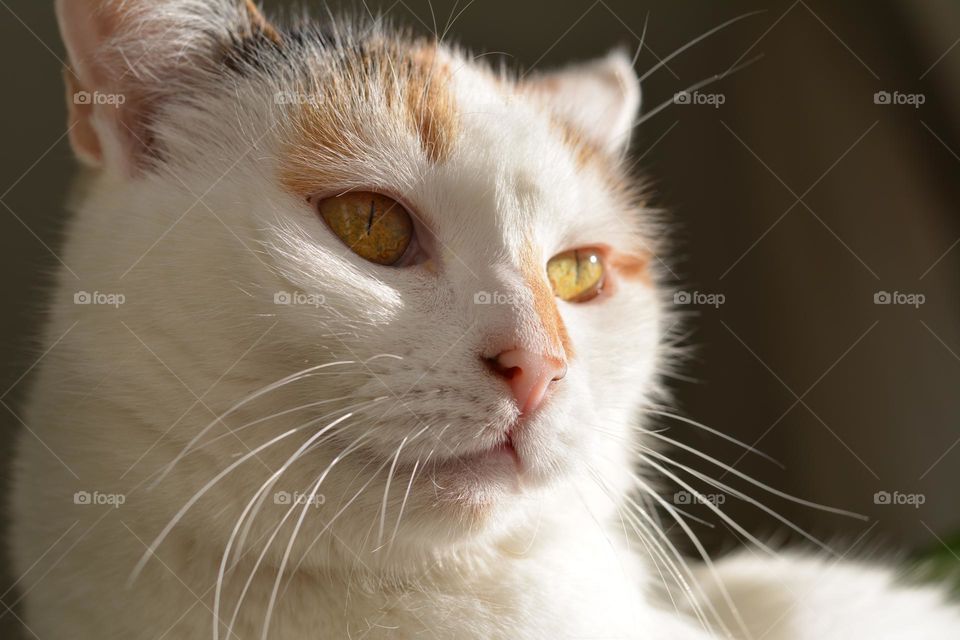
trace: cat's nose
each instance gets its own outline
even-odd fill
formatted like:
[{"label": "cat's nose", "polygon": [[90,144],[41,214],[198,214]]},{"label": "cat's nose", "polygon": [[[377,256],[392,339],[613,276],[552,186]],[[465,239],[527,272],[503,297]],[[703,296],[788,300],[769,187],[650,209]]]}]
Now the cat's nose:
[{"label": "cat's nose", "polygon": [[551,384],[563,378],[566,374],[567,366],[563,360],[553,357],[534,353],[523,349],[517,348],[504,351],[495,357],[488,360],[491,368],[495,373],[507,380],[522,415],[534,412],[543,401]]}]

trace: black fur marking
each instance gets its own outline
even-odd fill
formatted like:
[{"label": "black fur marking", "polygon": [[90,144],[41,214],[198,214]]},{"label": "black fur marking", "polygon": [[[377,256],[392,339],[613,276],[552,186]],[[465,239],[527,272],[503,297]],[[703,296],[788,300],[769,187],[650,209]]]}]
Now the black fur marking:
[{"label": "black fur marking", "polygon": [[229,42],[224,43],[223,65],[232,72],[242,75],[267,70],[270,62],[278,58],[291,63],[298,53],[313,47],[332,48],[340,44],[334,33],[311,24],[303,24],[287,29],[278,29],[270,34],[261,28],[255,28],[251,31],[231,34]]}]

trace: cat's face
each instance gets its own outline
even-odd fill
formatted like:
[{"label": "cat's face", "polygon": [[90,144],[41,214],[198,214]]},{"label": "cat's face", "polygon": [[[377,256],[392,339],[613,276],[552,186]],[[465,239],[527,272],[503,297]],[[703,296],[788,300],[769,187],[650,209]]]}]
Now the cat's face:
[{"label": "cat's face", "polygon": [[[522,79],[494,72],[463,53],[429,42],[393,38],[374,28],[341,35],[278,31],[253,12],[168,1],[196,13],[169,17],[190,39],[191,61],[173,52],[136,77],[136,112],[96,113],[89,128],[96,146],[75,135],[74,144],[104,174],[86,208],[127,212],[129,227],[101,241],[96,252],[118,253],[117,270],[155,233],[170,230],[123,278],[125,290],[140,289],[123,310],[183,346],[180,366],[231,372],[207,401],[222,418],[170,472],[184,483],[204,483],[247,451],[279,437],[259,454],[269,471],[252,462],[240,479],[227,478],[216,490],[229,505],[184,522],[226,535],[273,470],[284,470],[266,492],[252,531],[269,533],[291,509],[276,493],[321,494],[303,527],[304,545],[326,528],[369,551],[381,546],[428,547],[500,532],[536,512],[548,496],[593,500],[599,475],[613,492],[627,483],[638,407],[654,385],[661,319],[641,206],[623,174],[622,157],[639,99],[629,61],[620,54],[576,69]],[[211,422],[208,414],[172,431],[168,454],[180,450]],[[215,37],[188,29],[217,19],[228,39]],[[176,87],[150,93],[151,76],[176,77]],[[137,20],[157,20],[148,9]]]}]

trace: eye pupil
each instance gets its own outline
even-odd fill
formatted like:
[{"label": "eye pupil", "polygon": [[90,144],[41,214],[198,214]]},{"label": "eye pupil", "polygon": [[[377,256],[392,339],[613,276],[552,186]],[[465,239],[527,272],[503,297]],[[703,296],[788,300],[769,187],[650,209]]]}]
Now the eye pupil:
[{"label": "eye pupil", "polygon": [[333,232],[357,255],[369,261],[386,266],[393,265],[403,257],[413,237],[414,228],[410,214],[396,201],[380,194],[369,192],[352,192],[320,200],[317,204],[317,211]]},{"label": "eye pupil", "polygon": [[604,282],[604,267],[599,251],[595,249],[575,249],[558,254],[549,260],[547,264],[547,273],[555,295],[565,301],[572,302],[586,302],[596,297],[601,292]]}]

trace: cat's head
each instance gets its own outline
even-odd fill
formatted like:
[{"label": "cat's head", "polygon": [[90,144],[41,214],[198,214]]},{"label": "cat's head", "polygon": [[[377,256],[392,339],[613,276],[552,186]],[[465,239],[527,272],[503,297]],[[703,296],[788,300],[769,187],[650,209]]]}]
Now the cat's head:
[{"label": "cat's head", "polygon": [[[299,536],[307,543],[328,526],[341,540],[369,550],[393,541],[406,547],[431,547],[495,534],[532,517],[550,499],[594,501],[629,484],[638,408],[655,388],[662,317],[653,269],[655,239],[624,159],[639,104],[639,87],[628,56],[620,53],[554,72],[495,72],[481,59],[428,38],[404,37],[372,22],[284,28],[267,21],[251,3],[229,0],[60,0],[58,8],[70,59],[68,77],[73,146],[95,175],[75,224],[69,262],[100,276],[99,290],[124,292],[122,319],[138,344],[115,322],[90,339],[126,341],[91,358],[127,372],[112,397],[134,408],[150,435],[113,435],[140,444],[159,441],[137,468],[149,473],[177,460],[165,481],[178,491],[153,491],[151,509],[170,517],[188,496],[243,455],[250,457],[205,494],[220,506],[195,509],[180,523],[222,543],[262,486],[249,539],[272,532],[296,500],[274,496],[317,493]],[[210,388],[197,407],[170,373],[198,394]],[[131,462],[143,453],[131,444]]]}]

